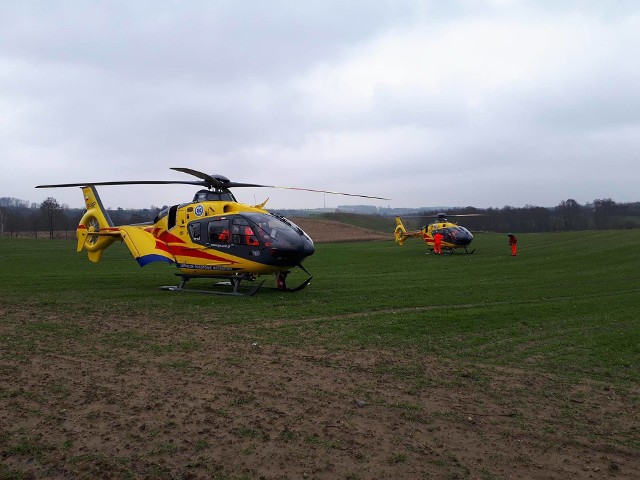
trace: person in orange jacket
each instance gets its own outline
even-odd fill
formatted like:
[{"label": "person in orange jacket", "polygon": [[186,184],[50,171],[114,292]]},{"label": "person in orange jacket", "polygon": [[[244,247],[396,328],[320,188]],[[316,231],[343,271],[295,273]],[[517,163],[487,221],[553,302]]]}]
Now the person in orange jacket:
[{"label": "person in orange jacket", "polygon": [[511,247],[512,254],[510,255],[515,256],[517,255],[517,237],[511,233],[508,234],[509,239],[509,243]]},{"label": "person in orange jacket", "polygon": [[247,245],[252,246],[259,246],[260,244],[254,233],[252,228],[250,226],[246,226],[245,229],[245,241]]},{"label": "person in orange jacket", "polygon": [[443,235],[439,232],[437,232],[434,236],[434,253],[437,254],[441,254],[442,252],[442,243]]}]

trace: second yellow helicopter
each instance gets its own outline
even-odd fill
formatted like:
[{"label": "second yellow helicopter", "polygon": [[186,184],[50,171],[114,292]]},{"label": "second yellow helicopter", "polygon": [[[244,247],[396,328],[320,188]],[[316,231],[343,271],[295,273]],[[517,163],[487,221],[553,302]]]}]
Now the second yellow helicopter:
[{"label": "second yellow helicopter", "polygon": [[[469,230],[448,220],[448,215],[444,213],[438,213],[435,218],[434,222],[424,226],[419,230],[408,231],[405,227],[400,217],[396,217],[396,227],[394,233],[395,240],[401,247],[408,238],[418,237],[422,237],[430,248],[430,252],[434,252],[435,235],[439,232],[442,236],[442,253],[451,254],[457,249],[463,248],[467,254],[473,254],[475,250],[469,250],[468,248],[474,237]],[[466,215],[451,215],[454,216],[477,216],[481,214],[468,214]]]}]

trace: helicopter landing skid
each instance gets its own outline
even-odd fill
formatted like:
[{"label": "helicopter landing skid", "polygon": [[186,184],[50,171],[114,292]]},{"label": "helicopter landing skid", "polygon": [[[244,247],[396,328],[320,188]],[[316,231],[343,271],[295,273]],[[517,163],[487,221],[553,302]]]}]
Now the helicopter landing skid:
[{"label": "helicopter landing skid", "polygon": [[304,271],[309,277],[302,283],[296,287],[292,288],[287,287],[286,280],[289,273],[288,271],[283,271],[276,274],[276,287],[272,289],[284,292],[295,292],[300,291],[307,287],[310,283],[313,278],[313,276],[306,270],[302,264],[298,264],[297,267]]},{"label": "helicopter landing skid", "polygon": [[300,291],[307,287],[310,283],[313,278],[313,276],[309,276],[305,281],[296,287],[292,288],[287,287],[286,284],[280,284],[277,280],[277,285],[275,288],[271,287],[271,289],[279,291],[290,292],[295,292]]},{"label": "helicopter landing skid", "polygon": [[[175,286],[160,286],[159,289],[170,291],[181,291],[193,293],[234,296],[253,296],[262,286],[264,281],[260,282],[247,291],[240,291],[240,282],[243,280],[254,281],[253,277],[249,275],[230,277],[226,277],[218,275],[197,275],[175,274],[182,279],[179,285]],[[232,292],[225,291],[203,290],[189,289],[185,288],[186,282],[192,278],[207,278],[218,279],[223,280],[214,284],[217,285],[233,286]]]}]

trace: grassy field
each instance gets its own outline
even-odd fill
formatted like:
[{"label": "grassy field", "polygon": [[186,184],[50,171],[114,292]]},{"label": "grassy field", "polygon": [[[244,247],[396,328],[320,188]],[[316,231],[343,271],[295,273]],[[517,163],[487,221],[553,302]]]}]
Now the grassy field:
[{"label": "grassy field", "polygon": [[[112,246],[97,265],[75,252],[75,241],[0,239],[0,480],[42,478],[259,479],[464,479],[636,477],[640,464],[639,417],[640,349],[640,230],[519,235],[519,256],[511,257],[506,235],[477,234],[475,255],[425,256],[425,243],[415,240],[400,248],[391,241],[317,245],[317,252],[304,264],[315,277],[308,289],[292,294],[264,288],[253,297],[230,297],[161,291],[157,286],[176,284],[175,269],[163,263],[140,268],[122,244]],[[191,288],[202,288],[208,281],[192,279]]]},{"label": "grassy field", "polygon": [[[365,346],[392,351],[403,349],[465,361],[510,366],[561,375],[573,379],[604,379],[615,382],[640,382],[640,330],[640,230],[608,232],[586,232],[520,235],[520,256],[511,258],[505,235],[478,234],[475,241],[476,253],[437,257],[424,254],[424,243],[415,240],[400,248],[391,242],[317,245],[317,253],[304,264],[315,277],[308,289],[292,295],[264,289],[252,298],[236,298],[161,291],[156,286],[176,284],[175,270],[163,264],[139,268],[124,246],[117,243],[106,252],[101,263],[92,265],[83,254],[76,254],[73,242],[0,239],[0,267],[3,273],[0,301],[7,309],[5,323],[25,305],[42,311],[41,329],[65,329],[59,325],[47,325],[47,312],[71,312],[95,316],[116,314],[143,315],[180,322],[238,325],[238,335],[249,335],[258,342],[285,345],[319,345],[336,350]],[[0,339],[4,352],[12,352],[11,336]],[[205,283],[202,279],[190,282],[192,288]],[[24,325],[15,324],[17,334]]]}]

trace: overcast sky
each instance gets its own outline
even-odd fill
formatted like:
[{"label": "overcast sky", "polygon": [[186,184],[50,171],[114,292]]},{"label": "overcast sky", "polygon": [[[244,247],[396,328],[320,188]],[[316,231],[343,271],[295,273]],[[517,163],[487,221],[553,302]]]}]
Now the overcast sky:
[{"label": "overcast sky", "polygon": [[[270,196],[270,208],[311,208],[355,203],[397,207],[445,206],[553,206],[570,197],[583,204],[602,197],[621,202],[640,201],[640,1],[397,0],[213,1],[58,1],[0,0],[0,196],[39,202],[50,196],[75,208],[84,205],[79,189],[35,190],[38,184],[123,180],[191,180],[189,176],[168,169],[175,166],[222,174],[235,181],[322,189],[388,197],[392,201],[375,201],[271,189],[236,189],[238,200],[253,204]],[[131,187],[100,187],[105,206],[129,208],[179,203],[190,200],[197,187],[183,186]]]}]

